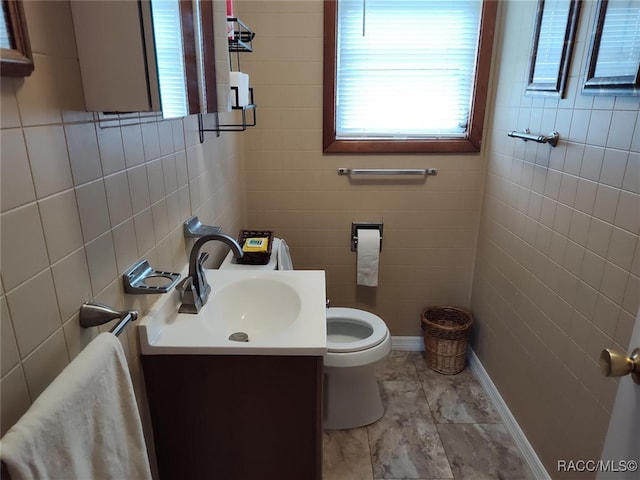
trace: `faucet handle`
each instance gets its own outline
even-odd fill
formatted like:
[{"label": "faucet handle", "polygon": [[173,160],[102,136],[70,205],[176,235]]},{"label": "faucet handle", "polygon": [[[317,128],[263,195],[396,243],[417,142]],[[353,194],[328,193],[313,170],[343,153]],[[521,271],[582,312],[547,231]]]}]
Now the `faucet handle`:
[{"label": "faucet handle", "polygon": [[208,296],[211,290],[206,278],[203,265],[209,257],[209,253],[203,251],[198,258],[196,271],[198,286],[197,284],[196,289],[203,304],[205,304],[208,299]]},{"label": "faucet handle", "polygon": [[203,264],[207,261],[209,257],[209,253],[207,252],[202,252],[199,257],[198,260],[198,265],[202,268],[204,268]]},{"label": "faucet handle", "polygon": [[192,277],[187,277],[176,286],[176,289],[182,292],[182,303],[179,309],[179,313],[198,313],[202,306],[202,302],[194,286]]},{"label": "faucet handle", "polygon": [[175,286],[176,289],[182,292],[186,291],[187,289],[191,289],[193,285],[193,281],[192,277],[186,277]]}]

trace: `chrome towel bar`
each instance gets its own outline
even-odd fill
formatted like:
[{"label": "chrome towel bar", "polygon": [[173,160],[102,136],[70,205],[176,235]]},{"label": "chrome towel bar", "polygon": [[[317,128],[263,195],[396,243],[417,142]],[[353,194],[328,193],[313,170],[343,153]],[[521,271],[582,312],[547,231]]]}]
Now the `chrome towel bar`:
[{"label": "chrome towel bar", "polygon": [[531,140],[540,143],[547,143],[553,147],[556,147],[559,140],[559,134],[557,131],[553,131],[547,135],[539,135],[531,134],[528,128],[520,132],[516,131],[507,132],[507,136],[515,138],[519,138],[525,141]]},{"label": "chrome towel bar", "polygon": [[85,302],[80,306],[79,321],[81,326],[87,328],[102,325],[112,320],[119,318],[121,320],[109,331],[117,337],[130,321],[135,321],[138,317],[138,311],[118,311],[106,305],[90,302]]},{"label": "chrome towel bar", "polygon": [[423,176],[430,175],[437,175],[437,168],[417,169],[370,169],[348,168],[342,167],[337,169],[338,175],[349,175],[353,176],[358,175],[419,175]]}]

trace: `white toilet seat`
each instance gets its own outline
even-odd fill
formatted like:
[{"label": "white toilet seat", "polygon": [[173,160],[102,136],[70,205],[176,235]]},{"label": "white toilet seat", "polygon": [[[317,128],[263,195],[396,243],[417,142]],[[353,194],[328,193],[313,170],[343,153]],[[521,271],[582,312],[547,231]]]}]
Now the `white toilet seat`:
[{"label": "white toilet seat", "polygon": [[[335,307],[327,309],[327,344],[328,352],[335,353],[345,353],[356,352],[372,348],[383,342],[388,333],[388,328],[381,318],[369,312],[357,309],[341,307]],[[355,335],[348,338],[338,334],[332,336],[331,327],[337,324],[343,324],[348,330],[350,325]],[[355,339],[361,337],[357,333],[362,333],[363,335],[360,340]]]},{"label": "white toilet seat", "polygon": [[324,358],[324,367],[341,370],[345,368],[356,367],[364,367],[371,368],[378,362],[387,357],[391,350],[391,336],[387,326],[381,318],[371,313],[357,309],[341,307],[332,307],[327,310],[327,324],[333,321],[338,321],[342,320],[346,323],[358,323],[372,330],[371,334],[361,340],[353,342],[331,341],[331,335],[327,334],[327,343],[328,351]]}]

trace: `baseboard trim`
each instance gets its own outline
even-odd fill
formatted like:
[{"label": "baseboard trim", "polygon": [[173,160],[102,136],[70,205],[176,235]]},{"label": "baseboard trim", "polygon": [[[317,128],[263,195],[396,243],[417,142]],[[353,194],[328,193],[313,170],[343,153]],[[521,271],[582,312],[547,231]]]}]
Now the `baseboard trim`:
[{"label": "baseboard trim", "polygon": [[423,337],[419,336],[392,336],[392,350],[409,351],[423,351],[424,349]]},{"label": "baseboard trim", "polygon": [[522,453],[532,471],[534,478],[542,480],[551,480],[551,478],[511,412],[488,374],[473,350],[469,349],[468,356],[469,362],[469,366],[492,401],[496,409],[502,418],[504,424]]}]

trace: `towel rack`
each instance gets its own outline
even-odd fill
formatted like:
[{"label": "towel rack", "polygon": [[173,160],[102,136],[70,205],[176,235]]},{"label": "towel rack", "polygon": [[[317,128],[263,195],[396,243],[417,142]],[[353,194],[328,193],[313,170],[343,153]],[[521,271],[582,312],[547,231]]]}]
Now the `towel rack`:
[{"label": "towel rack", "polygon": [[85,328],[97,326],[105,324],[119,317],[120,321],[109,331],[117,337],[130,321],[135,321],[138,317],[138,312],[133,310],[129,311],[118,311],[106,305],[92,302],[86,302],[81,305],[79,317],[80,325]]},{"label": "towel rack", "polygon": [[539,135],[531,134],[529,129],[527,128],[520,132],[512,131],[507,133],[508,137],[519,138],[525,141],[531,140],[540,143],[547,143],[553,147],[556,147],[559,140],[559,134],[557,131],[553,131],[547,135]]},{"label": "towel rack", "polygon": [[433,175],[437,175],[437,168],[415,169],[370,169],[348,168],[340,167],[337,171],[339,175],[352,175],[350,176],[359,175],[419,175],[424,176]]}]

